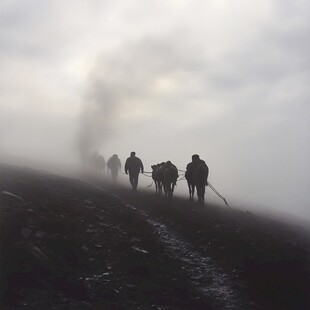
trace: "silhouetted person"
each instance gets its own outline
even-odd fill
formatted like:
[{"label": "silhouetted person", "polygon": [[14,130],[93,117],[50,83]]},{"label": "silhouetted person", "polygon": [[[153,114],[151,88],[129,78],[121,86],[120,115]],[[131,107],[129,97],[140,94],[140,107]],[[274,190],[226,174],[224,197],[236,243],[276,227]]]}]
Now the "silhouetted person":
[{"label": "silhouetted person", "polygon": [[196,186],[199,202],[204,203],[205,186],[208,185],[207,180],[209,172],[209,169],[207,165],[204,160],[200,159],[199,155],[196,154],[192,156],[192,162],[191,162],[187,165],[186,170],[185,177],[187,181],[189,189],[190,197],[191,201],[193,198],[195,188]]},{"label": "silhouetted person", "polygon": [[105,172],[106,167],[106,163],[105,158],[101,155],[99,155],[97,162],[97,167],[99,174],[104,174]]},{"label": "silhouetted person", "polygon": [[142,174],[144,170],[144,168],[141,159],[135,156],[135,152],[131,152],[129,159],[128,157],[125,164],[125,173],[128,174],[129,172],[129,178],[133,191],[136,191],[137,189],[140,170]]},{"label": "silhouetted person", "polygon": [[185,175],[192,174],[192,173],[195,169],[196,168],[201,165],[202,166],[208,167],[205,161],[201,159],[200,159],[199,155],[195,154],[193,155],[192,156],[192,162],[189,163],[186,168],[186,172]]},{"label": "silhouetted person", "polygon": [[118,174],[118,172],[121,168],[121,162],[119,158],[118,159],[118,155],[115,154],[111,157],[110,157],[107,163],[108,170],[109,169],[110,169],[113,182],[114,184],[117,180]]},{"label": "silhouetted person", "polygon": [[97,151],[93,151],[95,152],[91,155],[90,160],[91,170],[92,168],[93,172],[96,172],[98,166],[98,162],[99,156]]}]

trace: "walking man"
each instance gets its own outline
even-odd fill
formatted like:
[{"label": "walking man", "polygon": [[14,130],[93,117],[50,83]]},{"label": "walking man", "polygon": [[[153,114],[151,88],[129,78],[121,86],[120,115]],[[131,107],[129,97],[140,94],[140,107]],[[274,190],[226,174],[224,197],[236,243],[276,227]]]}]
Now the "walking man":
[{"label": "walking man", "polygon": [[125,164],[125,173],[128,174],[129,172],[129,178],[132,188],[133,191],[136,191],[137,189],[140,170],[142,174],[144,170],[144,168],[141,159],[135,156],[135,152],[131,152],[129,159],[128,157]]},{"label": "walking man", "polygon": [[119,158],[118,159],[118,155],[115,154],[111,157],[110,157],[107,163],[108,170],[109,169],[110,169],[113,182],[114,183],[118,182],[117,181],[118,176],[118,172],[121,168],[121,162]]},{"label": "walking man", "polygon": [[188,185],[189,188],[190,200],[193,200],[194,190],[195,192],[195,186],[197,191],[198,201],[203,204],[204,202],[205,188],[208,184],[207,180],[208,178],[209,173],[209,169],[207,165],[204,160],[200,159],[199,155],[195,154],[192,157],[192,162],[189,163],[186,168],[185,178],[186,178]]}]

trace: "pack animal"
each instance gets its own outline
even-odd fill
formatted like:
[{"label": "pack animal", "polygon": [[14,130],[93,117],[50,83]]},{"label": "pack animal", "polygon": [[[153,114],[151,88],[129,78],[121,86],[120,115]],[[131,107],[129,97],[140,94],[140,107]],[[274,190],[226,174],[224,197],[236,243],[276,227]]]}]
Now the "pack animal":
[{"label": "pack animal", "polygon": [[154,180],[156,192],[157,195],[161,195],[162,194],[163,180],[161,169],[160,170],[161,166],[160,164],[156,164],[151,166],[152,170],[152,179]]},{"label": "pack animal", "polygon": [[165,197],[171,199],[173,195],[174,189],[175,188],[178,177],[178,172],[177,168],[173,165],[166,164],[165,168],[163,170],[163,184],[165,195]]}]

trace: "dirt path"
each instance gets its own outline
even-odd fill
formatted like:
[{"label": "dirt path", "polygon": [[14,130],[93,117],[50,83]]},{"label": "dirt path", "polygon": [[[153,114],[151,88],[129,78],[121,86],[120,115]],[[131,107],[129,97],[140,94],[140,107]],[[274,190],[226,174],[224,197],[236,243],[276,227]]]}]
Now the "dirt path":
[{"label": "dirt path", "polygon": [[[191,278],[191,270],[196,273],[200,266],[206,264],[202,277],[198,275],[201,281],[195,286],[201,291],[214,297],[221,304],[222,308],[229,307],[243,308],[276,309],[308,309],[310,304],[308,289],[310,282],[310,245],[308,233],[301,228],[250,213],[207,204],[204,208],[182,199],[175,198],[170,201],[141,192],[136,195],[127,190],[118,189],[118,195],[136,207],[139,213],[146,214],[149,222],[153,222],[164,230],[162,241],[168,246],[172,245],[172,255],[179,257],[191,257],[189,262],[194,262],[194,268],[185,267],[189,272],[187,277]],[[186,249],[184,254],[182,248]]]},{"label": "dirt path", "polygon": [[163,245],[164,251],[170,258],[177,260],[181,268],[180,272],[184,274],[195,288],[197,292],[197,294],[213,300],[213,308],[224,309],[228,309],[255,308],[255,305],[245,298],[245,292],[238,291],[234,288],[233,281],[222,269],[214,263],[210,257],[198,253],[189,242],[185,241],[179,234],[162,222],[153,218],[145,211],[123,201],[119,196],[115,196],[119,199],[129,208],[133,210],[149,224],[153,227],[154,231],[158,238],[159,242]]}]

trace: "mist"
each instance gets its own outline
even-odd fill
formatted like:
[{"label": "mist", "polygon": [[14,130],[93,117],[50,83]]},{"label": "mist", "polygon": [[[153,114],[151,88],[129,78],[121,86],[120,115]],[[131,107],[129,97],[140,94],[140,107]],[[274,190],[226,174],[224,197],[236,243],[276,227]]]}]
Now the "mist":
[{"label": "mist", "polygon": [[[261,208],[292,214],[310,219],[308,192],[310,166],[309,83],[309,43],[306,39],[310,31],[307,4],[303,1],[264,1],[253,6],[241,0],[234,4],[224,1],[220,5],[213,2],[192,4],[186,1],[153,4],[149,3],[125,5],[125,2],[99,4],[95,1],[85,5],[82,1],[74,2],[75,8],[73,13],[68,4],[42,2],[38,7],[36,1],[29,1],[27,8],[19,1],[3,1],[1,12],[1,112],[0,117],[1,161],[40,166],[78,167],[82,159],[97,151],[107,159],[114,154],[118,154],[123,164],[133,150],[143,162],[147,172],[152,164],[170,160],[183,171],[195,152],[208,163],[210,170],[210,181],[231,204],[253,210]],[[176,195],[188,195],[184,180],[176,189]],[[221,203],[208,189],[206,200]],[[141,176],[141,187],[145,187],[151,181]]]}]

